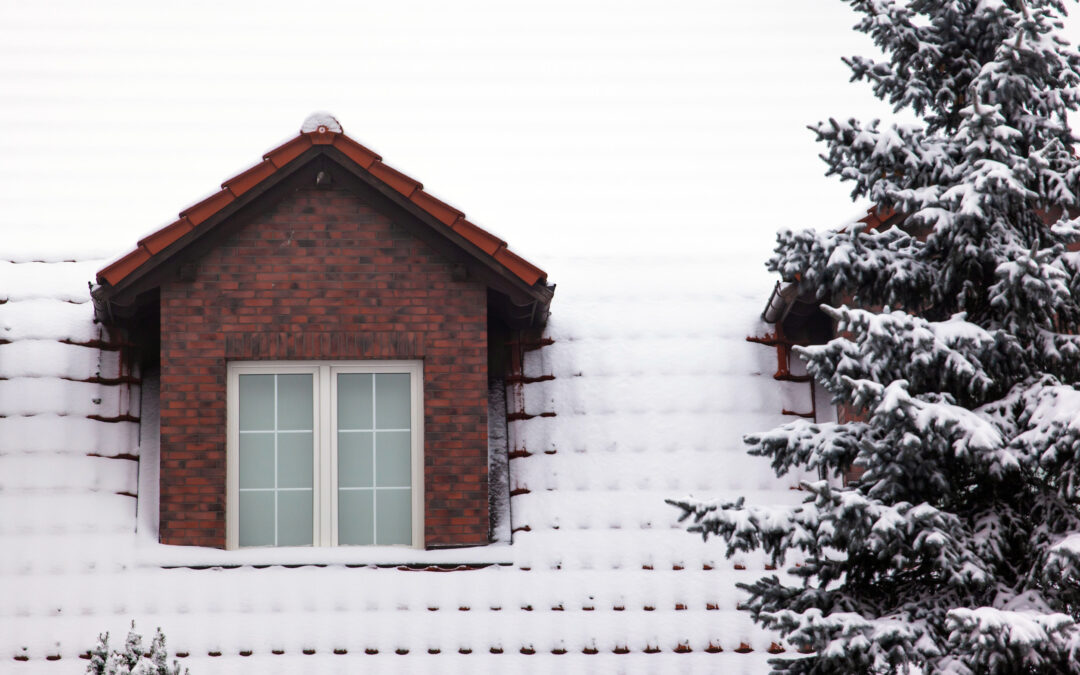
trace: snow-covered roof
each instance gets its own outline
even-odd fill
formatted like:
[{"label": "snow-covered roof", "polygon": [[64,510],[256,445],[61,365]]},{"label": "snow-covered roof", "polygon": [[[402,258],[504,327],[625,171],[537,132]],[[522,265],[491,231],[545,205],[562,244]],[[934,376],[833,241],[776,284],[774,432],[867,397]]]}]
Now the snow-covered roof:
[{"label": "snow-covered roof", "polygon": [[[772,283],[761,267],[773,229],[834,224],[847,212],[847,185],[825,180],[807,124],[834,115],[872,117],[878,105],[866,89],[851,86],[839,55],[866,52],[845,3],[654,3],[557,2],[531,8],[490,0],[449,3],[321,3],[316,9],[297,3],[90,3],[8,3],[0,30],[8,57],[0,131],[0,504],[0,672],[78,673],[81,653],[106,629],[121,639],[133,617],[145,635],[160,625],[193,672],[505,671],[510,670],[763,672],[773,637],[752,626],[733,583],[755,579],[764,565],[758,558],[725,560],[718,543],[702,543],[676,526],[665,496],[743,496],[757,504],[797,501],[799,494],[742,451],[739,435],[783,422],[779,410],[807,410],[803,385],[773,382],[774,352],[748,342]],[[313,104],[332,106],[404,168],[469,208],[477,223],[506,238],[560,283],[548,330],[555,343],[529,356],[557,379],[524,386],[528,407],[558,414],[512,423],[513,443],[532,454],[510,461],[514,484],[530,491],[513,497],[514,545],[456,552],[459,561],[512,563],[446,574],[344,565],[173,569],[167,564],[213,563],[219,552],[170,549],[153,544],[152,462],[139,471],[138,455],[153,452],[154,408],[139,410],[140,386],[121,380],[119,353],[99,348],[86,285],[96,271],[145,233],[168,223],[181,203],[245,163]],[[131,414],[141,422],[100,420]]]},{"label": "snow-covered roof", "polygon": [[161,546],[155,541],[156,415],[153,381],[120,371],[121,357],[94,322],[87,284],[104,261],[0,262],[0,551],[0,657],[7,673],[72,672],[102,630],[121,637],[133,618],[146,634],[159,625],[192,672],[353,672],[362,667],[379,671],[632,670],[761,673],[776,639],[736,609],[742,595],[734,584],[761,576],[766,562],[756,557],[725,559],[722,545],[687,534],[663,499],[691,494],[727,498],[744,495],[758,504],[793,503],[801,494],[773,476],[765,461],[745,456],[740,436],[782,422],[779,410],[807,407],[806,385],[772,381],[775,353],[744,338],[760,329],[759,314],[772,279],[737,246],[720,256],[548,258],[542,262],[558,274],[561,289],[546,330],[553,344],[527,354],[526,375],[554,375],[554,379],[524,385],[525,411],[556,413],[509,423],[512,544],[453,551],[366,550],[262,554]]}]

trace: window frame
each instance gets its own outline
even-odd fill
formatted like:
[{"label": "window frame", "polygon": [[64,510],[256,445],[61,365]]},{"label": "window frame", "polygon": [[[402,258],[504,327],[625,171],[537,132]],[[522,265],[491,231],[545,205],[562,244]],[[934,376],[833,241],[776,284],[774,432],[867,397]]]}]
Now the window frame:
[{"label": "window frame", "polygon": [[356,545],[355,548],[387,547],[424,549],[424,428],[423,362],[419,360],[328,360],[306,361],[287,360],[269,361],[232,361],[227,363],[226,457],[226,550],[291,548],[272,546],[239,546],[239,376],[250,374],[313,374],[313,541],[310,547],[338,547],[338,485],[337,375],[348,373],[374,374],[385,373],[407,373],[410,377],[411,429],[411,498],[412,520],[411,545]]}]

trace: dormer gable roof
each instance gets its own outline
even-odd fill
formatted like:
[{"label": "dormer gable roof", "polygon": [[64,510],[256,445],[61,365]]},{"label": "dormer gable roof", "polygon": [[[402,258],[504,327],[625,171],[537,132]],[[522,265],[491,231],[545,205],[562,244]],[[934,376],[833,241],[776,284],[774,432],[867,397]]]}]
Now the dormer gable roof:
[{"label": "dormer gable roof", "polygon": [[179,255],[238,210],[303,166],[320,157],[327,157],[407,211],[447,243],[466,254],[465,258],[490,288],[508,301],[498,303],[521,321],[526,315],[528,324],[543,323],[555,286],[548,283],[546,272],[511,251],[504,241],[466,219],[465,214],[428,193],[420,182],[384,163],[382,157],[346,135],[335,118],[325,113],[316,113],[305,120],[298,135],[266,153],[260,163],[224,181],[220,190],[180,212],[177,220],[138,241],[134,249],[98,271],[93,295],[98,313],[110,315],[116,310],[133,304],[138,295],[157,285],[153,271],[178,259]]}]

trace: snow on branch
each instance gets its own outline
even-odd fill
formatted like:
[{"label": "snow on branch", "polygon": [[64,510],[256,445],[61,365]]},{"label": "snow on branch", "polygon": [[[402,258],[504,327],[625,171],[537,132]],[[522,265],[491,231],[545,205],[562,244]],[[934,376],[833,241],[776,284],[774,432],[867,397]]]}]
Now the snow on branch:
[{"label": "snow on branch", "polygon": [[930,267],[917,257],[923,243],[896,227],[880,232],[863,232],[854,226],[849,231],[830,231],[820,232],[809,229],[797,232],[782,230],[778,232],[775,253],[767,264],[770,271],[778,272],[784,281],[798,283],[800,291],[814,293],[819,300],[830,302],[837,296],[850,295],[855,304],[869,306],[879,305],[906,306],[912,297],[928,297],[933,281]]},{"label": "snow on branch", "polygon": [[999,412],[999,420],[1004,417],[999,411],[1010,410],[1020,411],[1012,421],[1014,435],[1009,443],[1013,453],[1023,458],[1026,464],[1039,471],[1049,485],[1056,486],[1059,496],[1070,501],[1080,498],[1080,392],[1071,386],[1060,384],[1054,377],[1046,376],[1040,380],[1015,387],[1005,399],[992,409]]},{"label": "snow on branch", "polygon": [[1076,661],[1078,646],[1075,642],[1075,622],[1063,613],[1043,613],[1032,611],[1006,611],[990,607],[956,608],[948,613],[947,623],[949,651],[958,656],[948,657],[939,666],[941,672],[963,675],[988,674],[1002,674],[1022,672],[1071,672],[1069,664]]},{"label": "snow on branch", "polygon": [[838,477],[855,462],[859,451],[860,440],[866,433],[865,424],[857,422],[844,424],[830,423],[816,423],[803,418],[769,431],[746,435],[743,440],[750,446],[748,452],[752,455],[770,457],[777,475],[783,475],[794,468],[803,467],[812,470],[819,470]]},{"label": "snow on branch", "polygon": [[[826,579],[837,579],[847,575],[849,583],[896,584],[911,570],[932,570],[948,583],[961,587],[984,585],[989,577],[980,560],[971,551],[971,535],[956,516],[942,511],[928,504],[887,504],[854,491],[835,490],[824,481],[802,484],[811,496],[796,508],[747,506],[742,498],[732,503],[700,502],[689,499],[668,502],[683,511],[680,520],[693,519],[690,531],[701,533],[704,538],[714,535],[727,540],[727,557],[739,551],[762,549],[770,555],[774,564],[783,564],[791,550],[814,554],[818,561],[787,570],[798,577],[814,575]],[[876,558],[887,564],[876,568],[869,578],[852,578],[859,568],[850,566],[843,556],[832,559],[821,555],[825,550],[846,551],[854,559]]]},{"label": "snow on branch", "polygon": [[1004,327],[1014,333],[1024,331],[1030,323],[1035,322],[1043,330],[1050,329],[1058,318],[1076,306],[1069,285],[1069,274],[1057,263],[1062,251],[1060,245],[1039,251],[1013,250],[1008,258],[997,265],[995,272],[997,280],[989,289],[990,304],[997,312]]},{"label": "snow on branch", "polygon": [[837,310],[823,305],[822,310],[837,322],[837,333],[851,337],[838,337],[824,345],[796,348],[796,353],[807,361],[808,370],[833,393],[847,399],[851,392],[849,381],[867,380],[882,384],[905,378],[911,392],[947,391],[960,401],[983,401],[1007,373],[1010,380],[1017,377],[1010,371],[1018,365],[1011,357],[1016,347],[1007,334],[987,330],[967,321],[965,314],[957,314],[945,321],[931,321],[899,311],[876,313],[844,306]]}]

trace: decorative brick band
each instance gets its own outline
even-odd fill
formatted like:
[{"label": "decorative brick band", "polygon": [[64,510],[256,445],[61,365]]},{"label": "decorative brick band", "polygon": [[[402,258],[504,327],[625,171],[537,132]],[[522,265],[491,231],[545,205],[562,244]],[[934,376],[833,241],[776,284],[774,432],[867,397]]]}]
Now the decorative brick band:
[{"label": "decorative brick band", "polygon": [[225,338],[225,358],[231,360],[250,359],[254,360],[353,359],[422,359],[424,355],[424,334],[412,332],[390,333],[361,333],[336,331],[315,333],[306,332],[298,333],[261,333],[227,334]]}]

